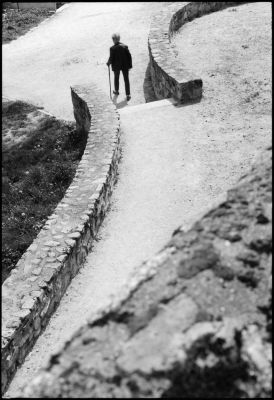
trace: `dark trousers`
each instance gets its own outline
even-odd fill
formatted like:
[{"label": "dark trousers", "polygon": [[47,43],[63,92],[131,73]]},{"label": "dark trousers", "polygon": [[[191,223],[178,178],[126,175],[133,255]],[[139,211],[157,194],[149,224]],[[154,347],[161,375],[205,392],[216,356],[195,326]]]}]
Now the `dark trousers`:
[{"label": "dark trousers", "polygon": [[[126,69],[122,70],[122,71],[124,79],[126,95],[130,95],[130,86],[128,74],[128,70]],[[119,90],[119,82],[120,70],[115,70],[114,73],[114,83],[115,91],[118,92]]]}]

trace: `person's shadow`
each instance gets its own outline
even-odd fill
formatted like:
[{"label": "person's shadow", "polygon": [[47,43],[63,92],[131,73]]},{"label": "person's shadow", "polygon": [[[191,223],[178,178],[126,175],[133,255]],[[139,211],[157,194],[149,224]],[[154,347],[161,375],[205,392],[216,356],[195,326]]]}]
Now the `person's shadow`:
[{"label": "person's shadow", "polygon": [[113,103],[116,107],[118,109],[125,107],[127,105],[127,101],[126,99],[118,103],[117,101],[118,97],[118,95],[113,95],[112,99]]}]

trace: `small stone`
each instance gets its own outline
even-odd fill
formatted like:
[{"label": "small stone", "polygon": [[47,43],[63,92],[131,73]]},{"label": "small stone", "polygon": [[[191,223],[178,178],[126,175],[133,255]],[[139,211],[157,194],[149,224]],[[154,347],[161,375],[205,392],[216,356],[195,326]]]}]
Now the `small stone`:
[{"label": "small stone", "polygon": [[47,268],[58,269],[56,268],[61,267],[60,263],[54,262],[50,263],[47,263],[46,266]]},{"label": "small stone", "polygon": [[215,268],[218,263],[219,259],[219,255],[216,251],[212,244],[204,243],[194,249],[192,254],[187,258],[182,258],[179,263],[177,268],[178,276],[185,279],[189,279],[198,274],[198,273],[207,269],[211,269]]},{"label": "small stone", "polygon": [[[41,254],[43,253],[45,258],[47,254],[50,249],[48,247],[44,247],[41,249],[41,251],[42,249]],[[42,257],[42,255],[39,256]]]},{"label": "small stone", "polygon": [[24,274],[26,274],[30,273],[32,269],[32,265],[30,264],[26,264],[24,267]]},{"label": "small stone", "polygon": [[62,228],[61,232],[63,233],[67,233],[71,232],[71,228],[69,227],[66,227]]},{"label": "small stone", "polygon": [[248,264],[253,267],[259,264],[260,259],[258,253],[252,250],[250,250],[246,249],[238,254],[236,257],[238,260],[242,261],[246,264]]},{"label": "small stone", "polygon": [[31,298],[29,299],[22,304],[21,308],[24,309],[32,309],[35,303],[35,300]]},{"label": "small stone", "polygon": [[68,237],[73,239],[77,239],[82,235],[78,232],[74,232],[69,234],[68,233]]},{"label": "small stone", "polygon": [[60,245],[61,244],[57,241],[48,241],[43,245],[47,246],[52,247]]},{"label": "small stone", "polygon": [[233,242],[241,240],[242,237],[239,232],[234,231],[231,231],[230,233],[229,231],[228,238],[231,242]]},{"label": "small stone", "polygon": [[61,246],[55,248],[55,250],[59,253],[63,253],[65,248],[63,247],[59,247]]},{"label": "small stone", "polygon": [[36,268],[32,270],[32,274],[35,275],[40,275],[41,271],[42,271],[42,267],[38,268]]},{"label": "small stone", "polygon": [[[56,273],[55,269],[57,269],[59,264],[57,265],[48,269],[47,269],[46,273],[43,274],[43,280],[48,283],[50,282]],[[51,265],[53,266],[53,264]]]},{"label": "small stone", "polygon": [[53,238],[56,239],[61,239],[64,237],[61,235],[54,235]]},{"label": "small stone", "polygon": [[70,239],[66,239],[65,242],[66,244],[70,246],[74,246],[75,244],[75,240]]},{"label": "small stone", "polygon": [[38,317],[34,320],[34,329],[37,330],[40,328],[41,324],[41,319],[42,318]]},{"label": "small stone", "polygon": [[38,278],[38,276],[33,276],[35,277],[31,277],[26,280],[33,282],[37,280]]},{"label": "small stone", "polygon": [[269,219],[261,212],[257,215],[256,220],[257,218],[257,223],[261,224],[265,224],[269,222]]},{"label": "small stone", "polygon": [[[8,345],[10,336],[10,331],[4,331],[4,332],[3,334],[3,330],[2,333],[1,348],[3,349]],[[5,337],[3,336],[6,335]]]},{"label": "small stone", "polygon": [[6,326],[8,328],[17,328],[20,324],[20,320],[18,319],[14,319],[16,320],[13,320],[7,323]]},{"label": "small stone", "polygon": [[60,247],[60,250],[58,249],[59,252],[63,254],[68,254],[69,253],[69,249],[71,249],[67,246],[65,247],[64,245],[61,249]]},{"label": "small stone", "polygon": [[47,253],[47,251],[39,251],[36,253],[36,257],[42,259],[46,257]]},{"label": "small stone", "polygon": [[65,254],[63,255],[61,255],[57,257],[57,260],[61,262],[63,262],[67,257],[67,255]]},{"label": "small stone", "polygon": [[27,308],[22,308],[20,311],[16,312],[15,313],[15,317],[17,317],[21,320],[25,319],[30,313],[30,310]]},{"label": "small stone", "polygon": [[55,262],[56,261],[56,257],[47,257],[46,261],[49,262]]},{"label": "small stone", "polygon": [[35,291],[37,290],[31,292],[31,296],[34,298],[38,298],[42,295],[42,291]]},{"label": "small stone", "polygon": [[42,259],[35,258],[37,259],[31,260],[31,263],[36,265],[40,264],[41,260]]},{"label": "small stone", "polygon": [[29,248],[29,250],[33,252],[37,250],[38,246],[36,243],[32,243]]},{"label": "small stone", "polygon": [[44,281],[40,281],[38,284],[39,287],[42,288],[47,288],[48,286],[48,284]]},{"label": "small stone", "polygon": [[257,237],[251,240],[250,245],[251,249],[256,250],[254,251],[269,253],[272,251],[272,235],[267,235],[264,237]]},{"label": "small stone", "polygon": [[[17,268],[15,268],[9,273],[12,275],[16,275],[18,272]],[[17,265],[18,265],[18,264],[17,263]]]}]

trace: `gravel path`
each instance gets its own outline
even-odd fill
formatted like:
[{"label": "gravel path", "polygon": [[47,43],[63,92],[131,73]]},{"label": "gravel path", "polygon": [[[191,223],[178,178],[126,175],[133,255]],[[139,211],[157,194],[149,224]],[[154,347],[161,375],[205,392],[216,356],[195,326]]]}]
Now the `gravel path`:
[{"label": "gravel path", "polygon": [[[130,78],[132,98],[129,105],[145,103],[143,88],[145,73],[149,60],[147,42],[151,14],[160,9],[166,3],[150,2],[120,2],[87,2],[85,3],[72,3],[64,8],[25,35],[10,43],[2,46],[3,52],[3,95],[9,97],[28,101],[35,105],[42,106],[56,117],[74,121],[72,105],[70,94],[70,86],[78,84],[86,84],[90,81],[94,82],[109,96],[109,86],[108,69],[106,65],[109,55],[109,47],[113,45],[111,37],[113,32],[120,32],[122,42],[127,44],[132,54],[133,68],[130,72]],[[125,101],[123,79],[121,79],[120,95],[118,99],[118,103]]]},{"label": "gravel path", "polygon": [[272,106],[271,95],[272,75],[271,2],[258,2],[228,8],[222,11],[203,16],[184,25],[174,37],[173,43],[178,54],[178,62],[182,63],[185,69],[190,71],[203,79],[203,95],[206,106],[210,107],[212,116],[215,121],[234,125],[231,117],[234,112],[241,111],[243,119],[250,118],[250,124],[258,118],[270,115]]},{"label": "gravel path", "polygon": [[[47,360],[48,355],[57,349],[86,318],[92,311],[108,302],[109,296],[117,291],[126,280],[133,267],[159,250],[179,224],[188,224],[195,218],[195,214],[202,212],[246,171],[259,150],[269,143],[271,128],[270,63],[271,30],[269,24],[271,13],[266,3],[259,7],[259,3],[251,5],[252,19],[248,11],[241,15],[242,5],[235,11],[226,10],[215,14],[222,26],[226,23],[220,16],[230,12],[233,16],[231,24],[239,18],[245,29],[230,30],[229,38],[222,44],[222,33],[217,25],[207,24],[207,16],[189,24],[189,38],[197,37],[196,45],[182,46],[182,39],[177,35],[178,58],[184,50],[184,63],[189,62],[189,68],[195,64],[198,73],[204,72],[204,96],[201,102],[188,107],[174,107],[166,102],[144,106],[124,108],[121,113],[123,152],[119,181],[113,196],[112,208],[105,220],[100,233],[101,239],[96,244],[85,265],[72,282],[57,311],[14,379],[6,395],[14,398],[19,387],[30,381],[35,373]],[[54,91],[51,86],[51,96],[46,95],[45,87],[41,94],[38,87],[31,96],[47,97],[47,109],[58,115],[69,116],[69,107],[59,99],[59,94],[66,101],[65,85],[63,81]],[[158,4],[146,6],[141,3],[125,3],[125,11],[119,20],[119,25],[125,16],[131,23],[136,17],[137,25],[143,20],[149,21],[147,10],[155,10]],[[130,31],[131,41],[147,49],[146,26],[143,38],[134,23]],[[144,65],[139,65],[139,81],[132,81],[136,88],[136,102],[142,103],[140,84],[145,74],[147,59],[144,53],[143,58]],[[101,17],[101,28],[92,28],[98,33],[105,25],[107,20],[112,21],[113,15],[122,5],[118,3],[111,3],[112,14],[104,13]],[[86,16],[80,17],[80,5],[73,5],[65,10],[68,19],[78,12],[78,20],[85,21]],[[221,59],[209,66],[208,51],[217,51]],[[246,39],[253,62],[247,57],[242,45],[246,45]],[[83,46],[81,53],[85,53],[85,43],[81,43],[80,34],[76,48]],[[73,78],[77,76],[77,69],[74,64],[71,68]],[[198,33],[207,29],[207,41]],[[93,64],[96,78],[100,76],[99,69]],[[15,86],[10,83],[4,87],[7,92],[8,87],[15,91]],[[87,13],[88,3],[83,3],[83,14]],[[57,93],[56,104],[51,99],[52,93]],[[27,85],[23,84],[16,89],[23,92]],[[259,52],[258,33],[263,51]],[[89,67],[81,65],[79,71],[83,71]],[[264,71],[256,66],[263,62]],[[70,78],[64,67],[65,80]],[[199,57],[192,51],[199,48]],[[70,54],[71,59],[77,57],[77,53]],[[65,21],[60,19],[61,26],[65,27]],[[193,65],[191,57],[197,57]],[[234,43],[239,43],[231,52]],[[24,46],[28,46],[27,36]],[[129,40],[124,40],[133,48]],[[257,90],[260,95],[253,96]],[[146,107],[146,113],[141,107]]]}]

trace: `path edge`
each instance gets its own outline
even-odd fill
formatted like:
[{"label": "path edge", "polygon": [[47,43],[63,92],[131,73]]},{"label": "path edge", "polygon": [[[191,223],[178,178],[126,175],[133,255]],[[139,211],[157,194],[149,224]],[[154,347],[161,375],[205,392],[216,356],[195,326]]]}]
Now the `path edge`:
[{"label": "path edge", "polygon": [[113,188],[117,180],[118,166],[121,156],[120,129],[119,115],[115,107],[105,94],[94,85],[90,85],[70,87],[77,128],[87,135],[87,142],[85,150],[77,168],[75,176],[64,196],[35,239],[18,262],[16,266],[2,286],[2,394],[6,391],[17,369],[21,364],[46,326],[72,279],[78,272],[92,246],[99,228],[108,209]]}]

